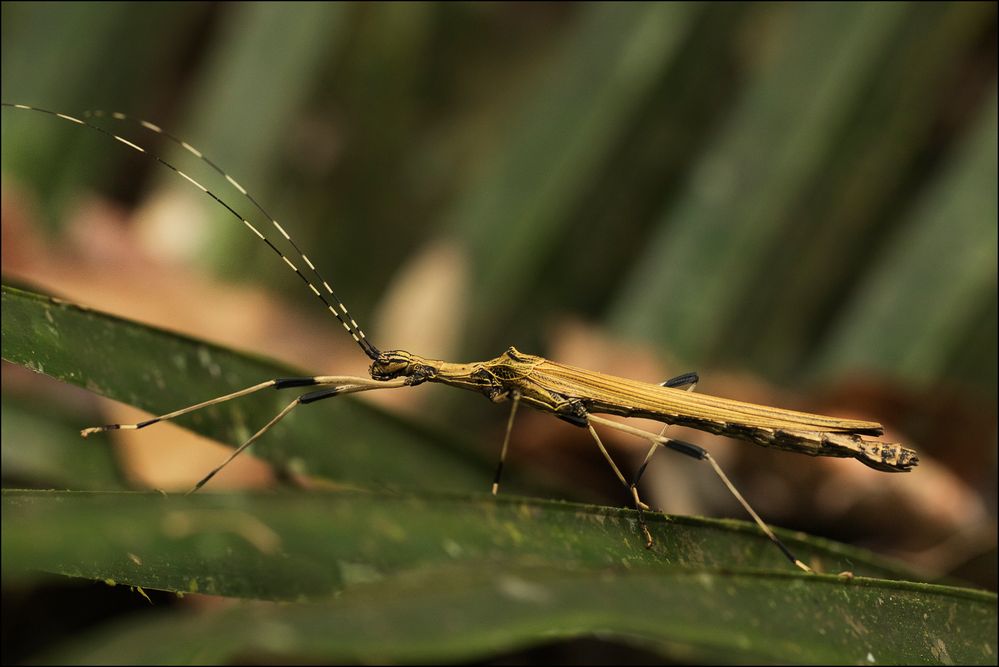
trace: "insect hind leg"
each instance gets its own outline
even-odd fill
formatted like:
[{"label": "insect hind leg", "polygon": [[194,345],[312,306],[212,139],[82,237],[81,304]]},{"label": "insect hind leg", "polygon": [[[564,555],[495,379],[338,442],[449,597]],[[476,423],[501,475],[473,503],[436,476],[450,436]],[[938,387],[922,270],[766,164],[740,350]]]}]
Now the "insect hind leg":
[{"label": "insect hind leg", "polygon": [[656,434],[603,418],[590,415],[591,420],[618,430],[647,439],[654,443],[656,447],[662,446],[709,463],[715,472],[732,494],[740,503],[768,539],[798,568],[808,573],[815,573],[811,568],[795,556],[790,550],[758,515],[732,483],[714,458],[704,449],[695,445]]},{"label": "insect hind leg", "polygon": [[689,391],[693,391],[699,381],[699,376],[697,372],[689,372],[668,379],[659,384],[661,386],[671,388],[685,388]]}]

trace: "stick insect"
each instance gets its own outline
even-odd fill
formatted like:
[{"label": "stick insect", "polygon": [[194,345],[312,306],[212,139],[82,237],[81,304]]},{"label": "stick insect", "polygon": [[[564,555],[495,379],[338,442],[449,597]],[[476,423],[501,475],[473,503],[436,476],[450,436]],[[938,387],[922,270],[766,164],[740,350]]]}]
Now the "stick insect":
[{"label": "stick insect", "polygon": [[[118,113],[89,112],[89,117],[120,121],[130,121],[177,144],[226,179],[276,229],[295,252],[290,259],[264,233],[213,192],[163,158],[97,124],[76,117],[26,105],[2,103],[4,107],[44,113],[94,130],[150,157],[196,186],[270,247],[338,321],[371,362],[368,377],[328,375],[268,379],[250,387],[132,424],[113,424],[82,429],[82,437],[111,430],[136,430],[265,389],[313,388],[293,400],[196,484],[190,492],[197,491],[236,457],[299,406],[347,394],[386,389],[398,389],[433,382],[479,393],[495,403],[512,403],[491,492],[497,494],[518,407],[522,403],[586,430],[633,500],[648,547],[653,543],[641,513],[651,508],[640,499],[637,485],[656,449],[668,449],[708,463],[768,539],[800,570],[813,571],[785,546],[738,491],[711,454],[702,447],[664,435],[669,425],[677,424],[770,447],[813,456],[853,458],[874,469],[887,472],[906,472],[919,463],[916,452],[899,444],[879,440],[884,428],[876,422],[837,418],[753,404],[692,392],[698,381],[697,373],[686,373],[656,385],[561,364],[511,347],[498,357],[484,362],[456,363],[427,358],[402,350],[382,351],[371,342],[309,258],[285,230],[242,185],[193,146],[163,131],[159,126]],[[630,480],[623,474],[600,439],[594,425],[643,438],[651,445],[637,472]],[[605,418],[602,414],[647,418],[665,424],[659,434]]]}]

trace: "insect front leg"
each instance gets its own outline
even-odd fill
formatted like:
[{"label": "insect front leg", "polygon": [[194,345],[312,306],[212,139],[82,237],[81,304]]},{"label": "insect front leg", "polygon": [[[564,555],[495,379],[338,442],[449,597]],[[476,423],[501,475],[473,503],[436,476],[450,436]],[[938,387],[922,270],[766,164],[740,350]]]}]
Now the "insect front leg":
[{"label": "insect front leg", "polygon": [[510,395],[512,405],[510,414],[508,418],[507,426],[500,456],[495,473],[492,488],[492,494],[497,495],[501,476],[505,460],[507,453],[513,425],[518,406],[522,395],[517,391],[513,391]]},{"label": "insect front leg", "polygon": [[364,377],[346,376],[315,376],[313,377],[279,378],[266,381],[253,386],[134,424],[115,424],[88,428],[81,431],[81,436],[86,437],[93,433],[114,430],[136,430],[211,406],[254,393],[267,388],[279,389],[310,386],[322,386],[326,388],[304,394],[298,397],[284,408],[263,427],[235,450],[228,458],[199,481],[188,493],[193,493],[199,489],[241,453],[286,416],[297,406],[340,395],[387,388],[396,388],[406,386],[406,377],[387,381],[379,381]]},{"label": "insect front leg", "polygon": [[383,386],[394,386],[394,383],[376,381],[369,378],[350,376],[315,376],[311,377],[278,378],[271,379],[249,387],[140,422],[131,424],[112,424],[82,429],[80,435],[85,438],[95,433],[116,430],[137,430],[193,412],[251,394],[269,388],[281,389],[297,387],[314,386],[351,385],[371,386],[375,388]]},{"label": "insect front leg", "polygon": [[[574,425],[587,428],[590,432],[602,454],[611,466],[615,474],[622,483],[631,493],[636,507],[639,511],[651,509],[639,498],[635,484],[630,484],[625,478],[589,422],[590,416],[583,402],[577,399],[566,399],[561,403],[555,405],[554,411],[557,417]],[[651,547],[651,537],[642,522],[642,526],[649,541],[648,546]]]}]

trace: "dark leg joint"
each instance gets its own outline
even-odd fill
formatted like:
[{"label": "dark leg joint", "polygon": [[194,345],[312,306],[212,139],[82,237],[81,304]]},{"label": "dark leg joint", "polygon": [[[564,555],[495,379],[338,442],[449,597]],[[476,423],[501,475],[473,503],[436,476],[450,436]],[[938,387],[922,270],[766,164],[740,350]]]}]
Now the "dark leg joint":
[{"label": "dark leg joint", "polygon": [[669,379],[660,384],[661,386],[671,388],[685,387],[690,385],[695,384],[699,381],[699,375],[695,372],[689,372]]},{"label": "dark leg joint", "polygon": [[340,388],[338,386],[333,388],[325,389],[312,392],[303,395],[298,398],[298,402],[301,404],[305,404],[314,402],[335,396],[340,392]]},{"label": "dark leg joint", "polygon": [[556,417],[573,425],[584,428],[589,426],[589,422],[585,405],[577,399],[573,399],[572,401],[562,407],[559,411],[555,413]]},{"label": "dark leg joint", "polygon": [[634,489],[638,484],[646,469],[650,459],[647,459],[636,472],[630,484],[630,488]]},{"label": "dark leg joint", "polygon": [[495,473],[493,483],[494,487],[498,486],[502,473],[504,465],[504,461],[499,461]]},{"label": "dark leg joint", "polygon": [[573,425],[576,426],[585,428],[589,423],[585,416],[583,417],[570,413],[557,413],[556,417]]},{"label": "dark leg joint", "polygon": [[274,389],[280,389],[309,386],[313,386],[317,384],[315,377],[292,377],[290,378],[279,378],[274,380]]},{"label": "dark leg joint", "polygon": [[706,450],[696,445],[686,442],[672,439],[664,445],[668,448],[683,454],[699,460],[703,460],[707,458],[708,454]]}]

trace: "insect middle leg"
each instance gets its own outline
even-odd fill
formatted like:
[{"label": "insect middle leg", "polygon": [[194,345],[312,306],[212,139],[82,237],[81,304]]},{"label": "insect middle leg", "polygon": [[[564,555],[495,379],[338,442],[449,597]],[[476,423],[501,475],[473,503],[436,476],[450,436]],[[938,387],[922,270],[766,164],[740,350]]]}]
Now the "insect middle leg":
[{"label": "insect middle leg", "polygon": [[653,539],[645,523],[644,519],[643,510],[650,509],[648,505],[641,501],[638,495],[637,490],[633,484],[630,485],[606,449],[592,425],[589,422],[590,415],[587,415],[587,421],[586,425],[601,452],[610,465],[615,474],[625,487],[631,491],[635,504],[639,514],[639,524],[646,541],[646,548],[650,550],[653,544]]},{"label": "insect middle leg", "polygon": [[[606,449],[596,432],[586,419],[584,412],[583,415],[577,415],[568,421],[577,425],[587,427],[601,452],[612,468],[618,478],[626,489],[630,489],[635,501],[635,505],[639,512],[639,522],[646,539],[646,547],[651,548],[653,541],[640,512],[650,509],[648,505],[641,501],[633,484],[630,485]],[[497,494],[511,435],[514,420],[521,397],[520,392],[514,391],[511,395],[512,406],[508,421],[499,461],[496,470],[492,487],[492,495]]]}]

